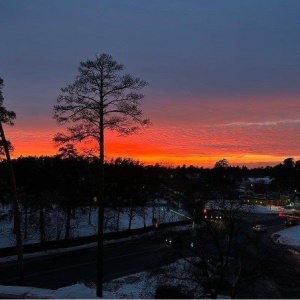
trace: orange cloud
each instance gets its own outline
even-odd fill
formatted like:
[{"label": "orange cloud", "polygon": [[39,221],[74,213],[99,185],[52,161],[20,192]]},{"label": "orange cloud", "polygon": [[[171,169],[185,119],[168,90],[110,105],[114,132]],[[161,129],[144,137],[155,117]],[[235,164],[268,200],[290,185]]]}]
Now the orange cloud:
[{"label": "orange cloud", "polygon": [[[288,99],[279,97],[266,99],[259,97],[251,99],[206,99],[199,101],[189,98],[185,101],[167,100],[160,105],[144,107],[145,115],[152,120],[153,126],[135,135],[124,137],[120,137],[113,133],[107,131],[105,147],[107,160],[113,157],[131,157],[147,164],[166,163],[175,165],[190,164],[201,166],[213,166],[216,161],[226,157],[231,165],[257,165],[274,164],[282,161],[287,157],[293,157],[297,160],[300,156],[300,149],[298,143],[300,139],[300,102],[295,96]],[[41,117],[38,125],[19,119],[14,128],[7,128],[7,136],[15,146],[14,157],[32,155],[53,155],[58,152],[53,143],[52,139],[55,133],[65,129],[56,125],[53,120],[46,116],[41,124]],[[87,149],[91,145],[83,144],[79,146]]]}]

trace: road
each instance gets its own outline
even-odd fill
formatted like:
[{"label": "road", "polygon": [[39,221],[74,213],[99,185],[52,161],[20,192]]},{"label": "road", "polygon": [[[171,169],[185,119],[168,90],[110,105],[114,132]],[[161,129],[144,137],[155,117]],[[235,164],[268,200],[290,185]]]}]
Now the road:
[{"label": "road", "polygon": [[[74,284],[78,282],[95,282],[96,276],[96,248],[89,248],[58,254],[54,254],[47,256],[25,260],[25,285],[34,287],[55,289]],[[173,248],[165,245],[160,245],[153,242],[152,238],[147,238],[141,238],[131,241],[107,245],[104,248],[104,279],[107,281],[155,267],[157,265],[167,264],[166,256],[175,260],[177,257]],[[0,285],[17,285],[17,266],[10,263],[0,265]],[[283,221],[274,215],[272,216],[257,216],[257,220],[253,220],[253,222],[263,224],[268,227],[268,234],[279,230],[283,228]]]},{"label": "road", "polygon": [[264,216],[263,220],[259,217],[257,217],[255,221],[254,220],[253,225],[260,224],[261,224],[267,227],[268,228],[267,233],[269,235],[273,233],[281,230],[287,228],[285,227],[284,218],[280,218],[276,215],[270,215],[268,216]]},{"label": "road", "polygon": [[[56,254],[32,259],[26,259],[24,264],[25,282],[26,286],[55,289],[74,284],[78,282],[95,282],[96,276],[96,254],[97,248],[91,248],[73,251],[61,254]],[[113,279],[138,272],[162,263],[162,260],[167,253],[175,252],[172,248],[165,245],[154,244],[151,239],[142,238],[132,241],[113,244],[104,246],[104,277],[105,281],[109,281]],[[17,285],[17,269],[15,264],[7,263],[0,266],[0,285]]]}]

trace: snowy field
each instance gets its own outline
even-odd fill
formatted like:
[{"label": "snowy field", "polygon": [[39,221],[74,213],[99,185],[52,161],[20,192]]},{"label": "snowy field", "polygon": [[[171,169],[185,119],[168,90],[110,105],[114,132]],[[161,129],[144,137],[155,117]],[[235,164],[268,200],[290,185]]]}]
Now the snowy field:
[{"label": "snowy field", "polygon": [[[153,215],[157,218],[158,222],[163,223],[185,220],[188,219],[179,214],[187,214],[179,209],[178,214],[161,207],[161,205],[167,205],[162,199],[154,209],[151,207],[146,207],[145,210],[135,211],[130,222],[130,216],[129,211],[123,210],[118,217],[115,211],[109,209],[105,211],[105,232],[117,231],[117,226],[119,231],[125,230],[129,228],[129,222],[132,229],[152,225],[152,219]],[[88,219],[88,214],[87,210],[83,211],[78,211],[75,218],[71,220],[71,231],[72,237],[96,235],[97,230],[97,210],[95,207],[91,212],[90,225]],[[7,218],[0,221],[0,248],[8,247],[15,245],[15,238],[12,232],[13,225],[12,221]],[[287,244],[293,246],[300,247],[300,226],[288,228],[277,233],[281,237],[277,239],[279,243]],[[287,214],[292,212],[281,207],[276,206],[248,205],[246,204],[242,206],[242,210],[246,212],[258,214],[272,214],[276,215],[280,211]],[[63,224],[62,222],[60,228],[57,223],[56,226],[48,228],[48,236],[49,240],[53,240],[57,233],[58,230],[63,234]],[[38,232],[30,230],[28,239],[23,241],[24,244],[39,242]],[[8,213],[8,208],[4,206],[0,206],[0,212]],[[57,219],[55,212],[52,212],[51,218],[53,218],[52,225]],[[209,206],[216,208],[216,202],[211,201]]]},{"label": "snowy field", "polygon": [[[151,226],[153,215],[161,223],[165,223],[186,220],[187,218],[180,215],[181,214],[187,214],[180,209],[177,214],[172,211],[167,211],[164,206],[167,203],[161,200],[154,209],[150,206],[144,209],[140,208],[135,210],[132,216],[130,216],[130,211],[125,209],[119,213],[110,209],[106,209],[105,214],[105,225],[104,223],[105,232],[109,232],[120,231],[128,229],[141,228],[147,226]],[[93,208],[89,216],[88,208],[82,210],[78,209],[75,217],[71,219],[71,228],[70,233],[71,237],[78,237],[95,235],[97,231],[97,209]],[[48,213],[46,232],[47,240],[55,240],[64,238],[65,222],[64,216],[54,210]],[[15,237],[12,232],[13,226],[12,218],[6,217],[0,221],[0,248],[10,247],[15,245]],[[263,206],[259,205],[255,206],[246,204],[241,208],[246,212],[264,214],[278,214],[279,209],[280,210],[287,213],[283,208],[274,206]],[[29,227],[27,239],[23,239],[23,244],[35,243],[39,242],[39,229],[38,222],[36,221]],[[0,206],[0,212],[3,214],[9,215],[9,208],[4,206]],[[210,204],[215,207],[216,203],[212,201]]]},{"label": "snowy field", "polygon": [[[145,209],[135,210],[131,218],[129,210],[124,209],[120,214],[114,210],[106,209],[105,214],[105,225],[104,223],[105,232],[109,232],[120,231],[128,229],[141,228],[152,225],[153,214],[159,223],[165,223],[186,220],[187,218],[175,213],[166,210],[161,207],[155,207],[153,212],[153,207],[146,207]],[[71,237],[78,237],[95,235],[97,232],[97,210],[95,207],[91,212],[90,219],[88,210],[77,210],[75,218],[71,219]],[[63,217],[53,210],[48,217],[46,230],[47,240],[63,239],[64,235],[65,224],[61,219]],[[13,228],[13,223],[12,219],[8,217],[0,221],[0,248],[10,247],[15,245],[15,237],[12,232]],[[29,229],[28,238],[23,240],[23,244],[27,244],[39,242],[39,231],[38,224],[33,224]],[[1,211],[7,214],[8,207],[0,207]],[[184,212],[179,210],[178,213],[184,214]],[[166,203],[162,202],[159,204],[162,205]]]}]

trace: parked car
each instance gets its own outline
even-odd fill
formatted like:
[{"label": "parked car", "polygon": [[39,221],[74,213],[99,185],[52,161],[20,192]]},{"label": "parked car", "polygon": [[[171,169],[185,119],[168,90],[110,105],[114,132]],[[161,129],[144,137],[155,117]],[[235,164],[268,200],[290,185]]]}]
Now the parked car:
[{"label": "parked car", "polygon": [[172,245],[173,239],[172,237],[166,237],[165,242],[167,245]]},{"label": "parked car", "polygon": [[265,232],[267,229],[268,228],[260,224],[257,224],[259,225],[255,225],[253,228],[253,231],[256,232]]},{"label": "parked car", "polygon": [[297,225],[297,220],[296,220],[292,218],[287,218],[285,221],[285,225],[288,227]]}]

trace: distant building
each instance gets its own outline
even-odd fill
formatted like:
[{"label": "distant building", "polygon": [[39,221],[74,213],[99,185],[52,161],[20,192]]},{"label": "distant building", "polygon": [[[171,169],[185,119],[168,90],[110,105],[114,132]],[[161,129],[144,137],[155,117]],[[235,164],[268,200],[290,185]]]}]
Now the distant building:
[{"label": "distant building", "polygon": [[248,178],[243,181],[240,188],[241,192],[243,190],[239,197],[244,203],[267,206],[269,205],[282,206],[286,205],[291,198],[285,195],[280,195],[280,193],[271,191],[269,190],[269,186],[274,179],[267,176],[266,177],[252,178]]},{"label": "distant building", "polygon": [[275,178],[271,178],[268,176],[264,177],[256,178],[248,178],[243,182],[250,184],[260,184],[269,185],[274,179]]}]

